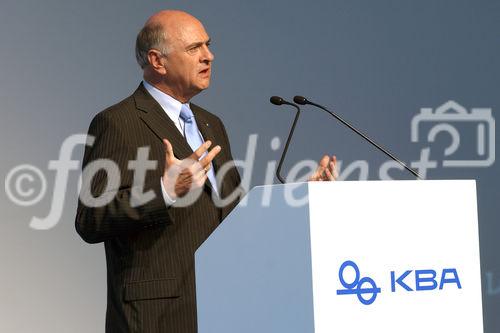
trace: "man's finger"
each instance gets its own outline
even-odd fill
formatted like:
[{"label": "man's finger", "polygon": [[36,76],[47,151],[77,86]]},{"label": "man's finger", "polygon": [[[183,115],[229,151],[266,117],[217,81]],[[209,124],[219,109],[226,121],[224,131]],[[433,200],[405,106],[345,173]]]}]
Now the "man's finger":
[{"label": "man's finger", "polygon": [[334,155],[333,154],[329,164],[331,169],[332,172],[334,167],[335,168],[336,168],[337,160],[336,156]]},{"label": "man's finger", "polygon": [[200,162],[201,171],[203,174],[207,174],[211,168],[211,164],[206,165],[208,166],[203,167]]},{"label": "man's finger", "polygon": [[163,141],[166,153],[166,161],[167,165],[169,165],[171,160],[174,158],[173,148],[171,144],[167,139],[163,139]]},{"label": "man's finger", "polygon": [[323,172],[324,168],[320,165],[319,164],[316,170],[315,170],[313,174],[309,179],[309,180],[314,181],[319,181]]},{"label": "man's finger", "polygon": [[201,166],[204,168],[205,168],[210,165],[210,164],[217,154],[220,153],[221,149],[221,147],[217,145],[201,160],[200,161]]},{"label": "man's finger", "polygon": [[336,165],[332,160],[329,165],[328,171],[332,174],[334,179],[332,180],[336,180],[338,176],[338,174],[336,169]]},{"label": "man's finger", "polygon": [[[326,176],[324,180],[333,181],[335,180],[335,178],[333,174],[332,173],[329,168],[325,168],[324,171],[325,176]],[[331,161],[330,163],[332,163]]]},{"label": "man's finger", "polygon": [[328,155],[324,155],[320,161],[319,165],[324,168],[328,167],[329,161],[330,161],[330,157]]},{"label": "man's finger", "polygon": [[208,149],[211,145],[212,144],[210,140],[206,141],[195,150],[190,156],[191,159],[198,161]]},{"label": "man's finger", "polygon": [[335,180],[336,179],[338,178],[337,163],[337,159],[335,155],[333,155],[331,160],[330,163],[330,170]]}]

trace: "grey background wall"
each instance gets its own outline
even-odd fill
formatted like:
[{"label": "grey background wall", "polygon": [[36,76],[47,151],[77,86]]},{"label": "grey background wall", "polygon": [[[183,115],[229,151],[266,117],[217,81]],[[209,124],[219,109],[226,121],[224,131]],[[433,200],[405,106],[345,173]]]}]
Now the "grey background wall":
[{"label": "grey background wall", "polygon": [[[28,226],[31,216],[45,217],[50,209],[54,172],[48,169],[48,161],[57,159],[61,143],[71,134],[86,132],[88,124],[95,113],[131,94],[141,80],[141,74],[135,62],[133,48],[136,34],[148,16],[162,8],[183,9],[200,18],[213,39],[215,58],[211,88],[194,99],[197,103],[218,114],[225,122],[236,158],[244,159],[250,134],[258,134],[257,151],[251,185],[263,184],[267,162],[278,159],[278,153],[271,149],[270,142],[273,137],[285,138],[293,115],[268,103],[269,96],[276,94],[290,98],[296,94],[303,94],[335,109],[407,161],[417,161],[426,143],[411,143],[410,122],[422,107],[436,108],[451,99],[467,108],[480,107],[492,108],[494,117],[500,107],[500,51],[498,33],[500,29],[500,2],[496,1],[235,1],[73,1],[48,1],[4,0],[0,5],[0,146],[2,159],[0,170],[3,179],[17,165],[29,163],[43,170],[48,182],[48,193],[37,205],[22,207],[14,204],[5,191],[1,191],[0,256],[0,332],[103,332],[106,290],[103,245],[87,245],[75,234],[73,225],[77,195],[77,172],[71,171],[60,222],[50,230],[36,231]],[[478,188],[485,330],[492,333],[500,331],[500,262],[498,258],[500,230],[497,190],[500,184],[498,163],[482,168],[446,168],[440,163],[426,174],[429,179],[473,178],[477,180]],[[358,160],[370,162],[369,179],[379,179],[378,170],[386,158],[322,113],[307,108],[299,125],[284,173],[296,162],[305,158],[315,159],[325,152],[336,153],[344,166]],[[475,155],[473,125],[470,133],[464,126],[461,140],[464,156]],[[442,134],[432,146],[431,158],[441,162],[450,139]],[[411,179],[404,172],[392,171],[391,175],[398,179]],[[82,150],[79,146],[73,153],[73,159],[81,159]],[[354,172],[347,179],[358,179]]]}]

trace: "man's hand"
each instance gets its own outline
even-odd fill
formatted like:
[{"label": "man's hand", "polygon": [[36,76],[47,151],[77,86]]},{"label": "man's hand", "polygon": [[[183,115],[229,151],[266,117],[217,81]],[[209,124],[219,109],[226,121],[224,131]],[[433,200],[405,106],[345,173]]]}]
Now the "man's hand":
[{"label": "man's hand", "polygon": [[181,161],[175,157],[171,143],[167,139],[162,139],[166,149],[165,158],[165,168],[162,179],[164,187],[171,199],[175,200],[179,197],[183,197],[192,189],[199,188],[203,186],[207,178],[207,173],[215,156],[221,151],[221,147],[217,145],[200,160],[199,160],[212,144],[210,141],[206,141],[187,158]]},{"label": "man's hand", "polygon": [[335,181],[338,177],[338,173],[336,169],[336,165],[337,161],[335,154],[331,158],[326,154],[320,161],[316,170],[309,179],[309,181]]}]

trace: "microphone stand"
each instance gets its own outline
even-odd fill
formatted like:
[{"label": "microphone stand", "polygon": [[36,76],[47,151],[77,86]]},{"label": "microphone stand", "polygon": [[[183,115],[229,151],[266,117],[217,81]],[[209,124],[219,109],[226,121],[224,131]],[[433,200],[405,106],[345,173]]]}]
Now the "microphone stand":
[{"label": "microphone stand", "polygon": [[282,105],[284,104],[292,106],[296,108],[296,113],[288,136],[276,171],[276,176],[281,183],[284,184],[286,183],[285,179],[281,175],[281,169],[292,137],[301,111],[298,105],[288,102],[277,96],[273,96],[270,100],[272,104],[278,105]]},{"label": "microphone stand", "polygon": [[421,176],[414,170],[409,167],[403,162],[393,155],[388,151],[384,148],[375,142],[366,135],[357,129],[346,121],[336,114],[330,111],[321,105],[315,103],[308,100],[304,97],[300,96],[294,96],[294,102],[301,105],[305,105],[307,104],[312,105],[328,113],[357,134],[363,138],[382,152],[400,165],[412,174],[418,179],[421,180]]}]

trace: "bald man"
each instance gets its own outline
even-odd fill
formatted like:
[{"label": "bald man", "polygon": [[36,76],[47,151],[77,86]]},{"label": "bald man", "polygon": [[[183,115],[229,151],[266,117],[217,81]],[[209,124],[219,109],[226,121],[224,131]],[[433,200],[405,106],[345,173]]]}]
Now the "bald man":
[{"label": "bald man", "polygon": [[[91,177],[84,172],[84,184],[90,184],[89,192],[96,198],[116,191],[115,195],[104,205],[88,204],[94,202],[81,194],[76,217],[76,228],[81,237],[88,243],[105,242],[108,290],[107,297],[106,332],[164,332],[197,333],[194,264],[194,252],[234,207],[244,192],[239,188],[240,177],[233,164],[228,137],[220,118],[190,102],[195,95],[209,87],[213,55],[209,49],[210,39],[201,22],[189,14],[179,11],[161,11],[152,16],[138,34],[136,44],[136,58],[143,71],[143,81],[131,96],[96,115],[89,128],[89,135],[94,138],[93,145],[86,147],[82,169],[106,159],[116,163],[120,171],[120,180],[117,186],[110,188],[108,174],[101,170]],[[334,180],[334,160],[325,155],[311,180]],[[150,166],[140,183],[133,167],[138,165]],[[128,163],[139,159],[141,147],[146,149],[147,161]],[[229,167],[223,177],[215,177],[215,172],[228,163]],[[189,205],[178,204],[193,193],[197,194]],[[139,197],[144,193],[150,193],[149,200],[142,202]],[[221,207],[216,203],[227,198],[234,198]]]}]

